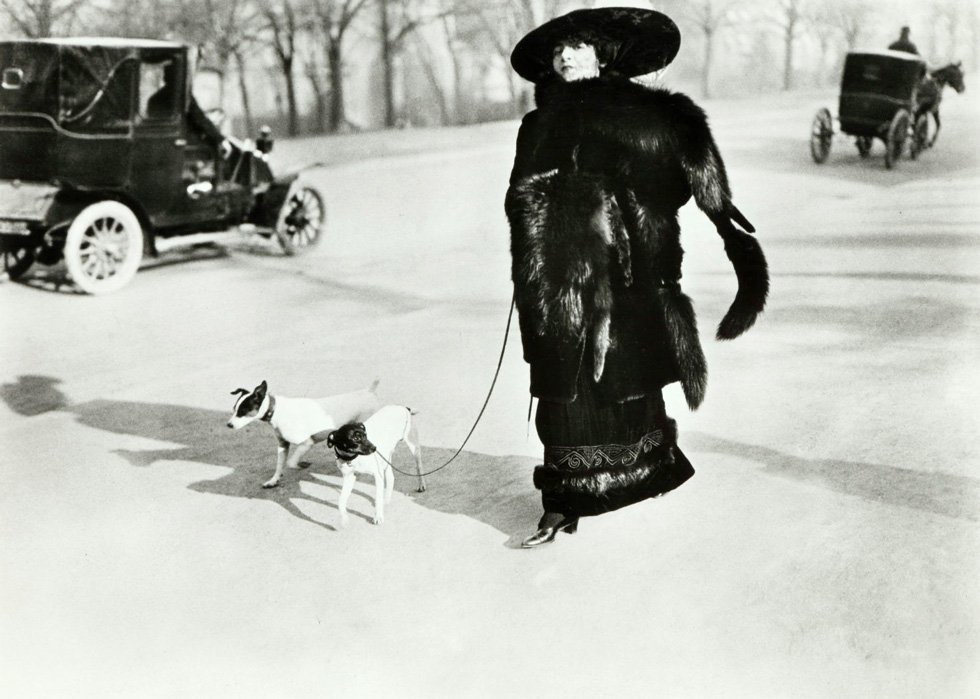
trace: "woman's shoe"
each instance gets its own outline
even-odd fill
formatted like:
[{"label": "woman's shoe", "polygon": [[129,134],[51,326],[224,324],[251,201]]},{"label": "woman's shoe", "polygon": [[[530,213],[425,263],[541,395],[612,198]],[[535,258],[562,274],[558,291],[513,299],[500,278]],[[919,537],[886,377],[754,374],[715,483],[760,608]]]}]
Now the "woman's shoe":
[{"label": "woman's shoe", "polygon": [[565,519],[555,526],[539,528],[536,532],[522,542],[522,548],[531,548],[553,542],[558,532],[565,532],[569,534],[573,534],[577,531],[578,519]]}]

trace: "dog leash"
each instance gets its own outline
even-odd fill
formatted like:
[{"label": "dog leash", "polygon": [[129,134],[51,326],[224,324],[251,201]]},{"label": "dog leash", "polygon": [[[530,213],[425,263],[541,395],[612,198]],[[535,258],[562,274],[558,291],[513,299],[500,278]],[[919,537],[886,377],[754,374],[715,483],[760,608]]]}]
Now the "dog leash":
[{"label": "dog leash", "polygon": [[445,463],[434,469],[421,474],[411,473],[399,469],[381,454],[377,455],[395,471],[403,475],[410,476],[423,477],[438,472],[452,463],[463,450],[483,416],[488,404],[501,370],[516,303],[516,293],[512,298],[503,341],[497,365],[489,390],[477,417],[469,432],[463,442],[453,455]]}]

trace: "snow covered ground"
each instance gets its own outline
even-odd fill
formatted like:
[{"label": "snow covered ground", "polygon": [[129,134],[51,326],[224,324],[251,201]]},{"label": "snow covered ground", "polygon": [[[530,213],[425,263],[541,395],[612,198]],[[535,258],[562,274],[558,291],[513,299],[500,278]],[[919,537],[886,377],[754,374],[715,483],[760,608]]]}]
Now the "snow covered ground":
[{"label": "snow covered ground", "polygon": [[697,475],[670,496],[581,523],[579,533],[538,551],[516,549],[540,513],[530,477],[541,447],[527,425],[527,376],[515,327],[487,412],[463,454],[417,495],[403,476],[383,527],[370,525],[372,484],[358,483],[349,530],[336,530],[339,480],[326,448],[310,452],[310,465],[273,492],[259,488],[274,465],[274,438],[263,424],[235,433],[224,426],[234,389],[264,380],[281,395],[323,395],[381,381],[381,396],[417,409],[428,466],[443,464],[465,437],[487,393],[504,335],[510,297],[508,240],[502,205],[517,123],[278,143],[277,164],[333,163],[308,175],[327,195],[329,236],[311,256],[291,260],[254,241],[147,262],[132,285],[115,295],[93,298],[72,293],[43,268],[0,290],[0,688],[5,696],[710,697],[972,697],[980,692],[980,484],[975,397],[980,389],[980,100],[947,92],[938,147],[888,172],[879,143],[868,161],[842,136],[826,165],[814,165],[806,148],[810,119],[820,105],[837,111],[833,93],[706,102],[740,207],[756,226],[773,271],[770,307],[752,332],[730,344],[710,339],[734,292],[735,280],[714,229],[694,207],[684,208],[685,289],[696,302],[711,373],[707,401],[697,413],[688,412],[675,385],[666,394]]}]

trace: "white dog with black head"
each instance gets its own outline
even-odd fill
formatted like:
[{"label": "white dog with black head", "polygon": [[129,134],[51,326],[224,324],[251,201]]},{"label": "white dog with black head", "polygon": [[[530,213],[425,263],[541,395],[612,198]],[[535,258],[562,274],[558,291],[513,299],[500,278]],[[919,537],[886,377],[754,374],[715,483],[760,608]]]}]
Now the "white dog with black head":
[{"label": "white dog with black head", "polygon": [[418,492],[423,492],[426,488],[422,466],[420,443],[411,410],[403,406],[386,405],[362,422],[352,421],[339,427],[328,436],[327,442],[334,450],[337,457],[337,464],[343,476],[342,488],[338,503],[342,528],[348,525],[347,504],[358,473],[372,476],[375,484],[375,503],[374,525],[384,522],[385,504],[391,501],[394,484],[394,475],[391,461],[395,447],[402,440],[414,456],[418,481]]},{"label": "white dog with black head", "polygon": [[265,380],[250,392],[242,387],[230,392],[238,397],[227,423],[228,428],[239,429],[256,420],[269,423],[277,438],[277,457],[275,473],[272,478],[261,485],[265,488],[272,488],[280,483],[283,473],[283,467],[299,468],[299,461],[315,444],[326,441],[331,432],[343,424],[364,419],[376,411],[380,405],[375,391],[378,384],[377,379],[369,388],[318,399],[284,397],[270,394]]}]

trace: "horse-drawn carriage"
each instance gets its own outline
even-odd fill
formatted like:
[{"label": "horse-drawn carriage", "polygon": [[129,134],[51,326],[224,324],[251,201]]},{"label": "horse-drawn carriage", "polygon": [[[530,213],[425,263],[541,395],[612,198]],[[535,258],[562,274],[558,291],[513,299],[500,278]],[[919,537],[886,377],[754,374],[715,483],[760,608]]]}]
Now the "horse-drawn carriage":
[{"label": "horse-drawn carriage", "polygon": [[[962,72],[956,63],[935,71],[928,71],[924,60],[919,55],[889,50],[885,51],[857,51],[848,53],[845,59],[838,106],[839,131],[854,137],[859,155],[863,158],[869,157],[874,139],[880,139],[885,144],[885,166],[893,168],[902,154],[906,141],[910,141],[909,155],[914,159],[925,149],[935,143],[935,136],[929,140],[929,114],[934,116],[937,134],[939,129],[938,106],[943,88],[947,83],[959,92],[964,90]],[[813,119],[810,138],[810,151],[815,162],[824,163],[829,156],[834,130],[834,120],[827,108],[820,108]]]}]

